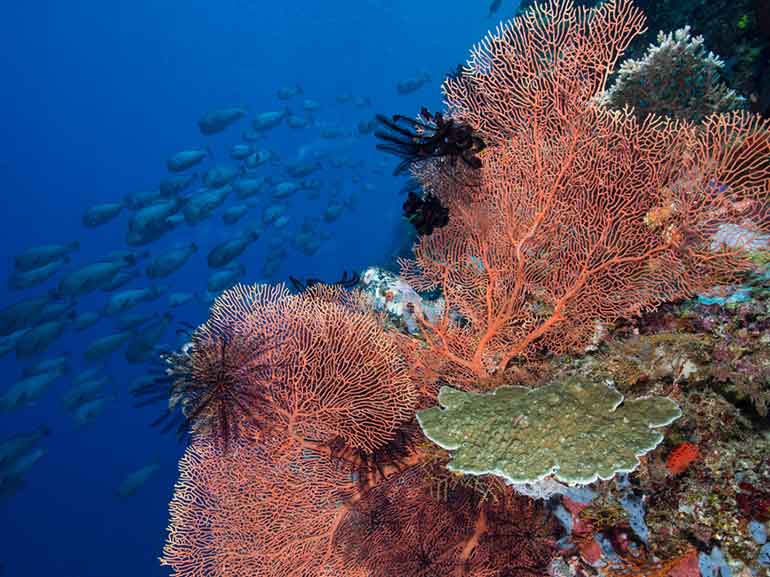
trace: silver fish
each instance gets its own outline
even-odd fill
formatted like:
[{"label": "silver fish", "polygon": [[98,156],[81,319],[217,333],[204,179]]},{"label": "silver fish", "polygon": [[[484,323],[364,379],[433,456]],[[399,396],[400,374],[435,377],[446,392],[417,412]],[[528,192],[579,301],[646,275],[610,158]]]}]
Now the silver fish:
[{"label": "silver fish", "polygon": [[233,188],[228,185],[220,189],[210,190],[202,190],[192,195],[184,207],[183,212],[185,220],[188,224],[197,224],[210,216],[225,200]]},{"label": "silver fish", "polygon": [[198,164],[207,156],[207,152],[205,150],[195,149],[181,150],[167,159],[167,169],[172,172],[179,172],[184,171]]},{"label": "silver fish", "polygon": [[133,332],[125,331],[101,337],[91,342],[84,352],[84,358],[88,360],[99,360],[115,352],[133,336]]},{"label": "silver fish", "polygon": [[152,353],[154,348],[163,337],[169,326],[173,321],[173,317],[169,312],[155,319],[144,325],[141,331],[135,334],[133,338],[130,340],[125,353],[126,360],[130,363],[138,363],[147,359]]},{"label": "silver fish", "polygon": [[194,293],[184,292],[176,292],[168,295],[168,307],[175,308],[187,304],[194,301],[196,299],[196,295]]},{"label": "silver fish", "polygon": [[105,286],[112,281],[115,276],[123,269],[131,266],[132,262],[122,261],[99,261],[85,266],[64,275],[61,279],[58,286],[57,294],[61,296],[68,296],[73,297],[97,290]]},{"label": "silver fish", "polygon": [[159,278],[168,276],[177,270],[181,268],[198,249],[197,245],[192,242],[177,245],[166,251],[156,256],[146,269],[147,276],[151,278]]},{"label": "silver fish", "polygon": [[114,202],[112,203],[104,203],[93,206],[86,210],[83,216],[82,221],[85,226],[90,228],[94,228],[108,222],[118,216],[125,204],[121,202]]},{"label": "silver fish", "polygon": [[114,396],[100,396],[86,401],[78,405],[73,412],[73,417],[78,427],[81,427],[93,422],[96,418],[102,414],[108,402],[114,400]]},{"label": "silver fish", "polygon": [[79,314],[73,320],[73,325],[76,331],[82,331],[87,329],[94,325],[100,320],[101,316],[99,313],[90,311]]},{"label": "silver fish", "polygon": [[242,278],[245,273],[245,268],[241,263],[224,269],[213,272],[209,277],[207,286],[209,293],[219,293],[233,286]]},{"label": "silver fish", "polygon": [[122,498],[126,498],[135,494],[160,468],[159,462],[154,462],[127,475],[125,479],[120,484],[117,490],[118,497]]},{"label": "silver fish", "polygon": [[157,298],[163,293],[163,287],[146,287],[135,289],[128,289],[113,294],[106,303],[103,310],[103,314],[107,316],[113,316],[124,312],[144,302],[148,302]]},{"label": "silver fish", "polygon": [[16,290],[27,289],[39,285],[43,283],[52,277],[66,264],[70,261],[70,257],[66,255],[37,268],[25,271],[14,271],[9,278],[8,283],[9,288]]},{"label": "silver fish", "polygon": [[272,129],[280,125],[283,120],[288,116],[288,110],[284,110],[280,111],[274,111],[259,113],[252,121],[252,128],[256,131],[260,132]]},{"label": "silver fish", "polygon": [[203,115],[198,122],[199,129],[202,135],[209,135],[221,132],[236,122],[247,114],[247,110],[242,107],[224,107],[212,110]]},{"label": "silver fish", "polygon": [[49,428],[43,425],[36,432],[15,435],[0,441],[0,475],[4,472],[6,468],[12,461],[30,451],[41,439],[50,434]]},{"label": "silver fish", "polygon": [[0,410],[9,411],[17,409],[30,404],[44,395],[47,391],[51,384],[61,377],[63,372],[56,370],[24,378],[11,385],[0,397]]},{"label": "silver fish", "polygon": [[17,342],[15,350],[17,359],[22,359],[27,358],[44,351],[63,333],[65,326],[65,322],[59,321],[50,321],[31,328],[22,335]]},{"label": "silver fish", "polygon": [[38,268],[63,257],[72,252],[79,250],[81,244],[77,241],[67,244],[55,244],[43,245],[31,248],[24,251],[15,257],[14,261],[16,270],[22,272]]},{"label": "silver fish", "polygon": [[254,196],[259,193],[268,182],[266,178],[263,177],[259,178],[244,178],[240,179],[233,184],[238,198],[242,200]]},{"label": "silver fish", "polygon": [[209,267],[214,268],[222,268],[228,265],[245,251],[248,246],[259,238],[259,233],[256,231],[249,231],[244,233],[239,237],[227,240],[217,245],[208,253],[207,262]]},{"label": "silver fish", "polygon": [[240,204],[238,205],[234,205],[227,209],[222,215],[222,219],[224,224],[229,225],[233,224],[237,222],[248,212],[249,208],[246,204]]},{"label": "silver fish", "polygon": [[74,384],[62,395],[62,403],[67,410],[71,410],[83,403],[94,398],[101,396],[105,386],[110,382],[110,378],[106,375],[102,375]]},{"label": "silver fish", "polygon": [[69,371],[69,367],[70,359],[68,355],[60,355],[55,357],[44,359],[30,366],[23,369],[23,376],[27,377],[47,372],[58,371],[65,373]]},{"label": "silver fish", "polygon": [[300,85],[296,85],[292,87],[282,87],[277,90],[277,97],[281,100],[287,100],[295,96],[303,94],[303,90]]},{"label": "silver fish", "polygon": [[22,300],[7,306],[0,311],[0,336],[7,336],[40,320],[44,308],[53,298],[49,295],[43,295]]},{"label": "silver fish", "polygon": [[4,356],[14,350],[18,341],[24,333],[26,333],[28,329],[26,328],[22,328],[8,335],[0,337],[0,357]]},{"label": "silver fish", "polygon": [[252,147],[247,144],[234,144],[230,149],[229,156],[234,160],[243,160],[249,156],[252,152]]}]

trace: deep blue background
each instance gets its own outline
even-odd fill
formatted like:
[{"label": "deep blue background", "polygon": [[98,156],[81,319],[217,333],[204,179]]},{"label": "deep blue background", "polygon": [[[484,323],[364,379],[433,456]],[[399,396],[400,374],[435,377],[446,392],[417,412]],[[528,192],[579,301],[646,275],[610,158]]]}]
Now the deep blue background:
[{"label": "deep blue background", "polygon": [[[3,128],[0,141],[1,271],[10,273],[13,254],[39,243],[82,241],[69,270],[124,246],[127,213],[100,229],[88,230],[81,225],[82,212],[92,204],[120,199],[129,193],[155,188],[164,171],[166,157],[183,147],[209,144],[224,158],[225,145],[236,142],[246,123],[208,140],[198,133],[196,121],[208,108],[243,104],[253,113],[282,107],[275,90],[300,83],[307,97],[323,103],[315,119],[352,129],[375,112],[415,114],[421,105],[439,109],[441,76],[466,58],[468,48],[501,18],[510,16],[515,8],[507,2],[496,18],[489,18],[487,1],[339,0],[266,3],[251,0],[185,1],[51,0],[38,2],[4,2],[0,24],[0,106]],[[165,537],[167,511],[182,446],[147,425],[160,409],[134,409],[127,391],[130,380],[148,370],[144,365],[128,365],[119,352],[105,364],[115,399],[96,422],[80,429],[62,408],[60,398],[70,381],[63,377],[37,405],[0,417],[0,438],[47,424],[53,433],[41,443],[48,453],[30,472],[25,487],[13,497],[0,502],[0,561],[7,575],[85,577],[167,575],[157,562]],[[356,173],[375,190],[365,191],[350,181],[350,170],[317,175],[327,182],[320,205],[305,204],[301,193],[292,200],[292,231],[306,214],[319,213],[333,186],[357,196],[358,204],[338,221],[324,227],[332,236],[314,257],[304,257],[292,249],[275,279],[312,276],[334,281],[341,272],[387,261],[402,237],[400,181],[390,176],[391,159],[381,176],[370,172],[385,158],[374,150],[374,138],[366,135],[341,152],[367,161]],[[208,275],[205,258],[210,247],[243,227],[223,227],[219,210],[211,219],[193,228],[185,225],[149,247],[154,254],[180,240],[194,238],[202,248],[185,267],[166,280],[173,290],[202,291]],[[84,333],[67,332],[45,355],[71,353],[75,374],[85,366],[81,351],[92,339],[114,332],[112,322],[104,321]],[[292,131],[282,126],[260,143],[290,158],[301,145],[317,140],[317,130]],[[158,458],[162,469],[134,497],[120,501],[114,492],[124,476]],[[243,256],[248,282],[260,282],[270,230]],[[397,96],[396,81],[429,72],[433,81],[414,95]],[[0,361],[4,383],[0,392],[18,379],[23,366],[12,353]],[[200,323],[206,318],[206,304],[195,304],[175,311],[176,322]],[[344,92],[373,99],[368,110],[335,103],[334,96]],[[0,305],[49,290],[56,282],[26,292],[8,292],[0,281]],[[78,311],[98,310],[105,298],[101,293],[80,300]],[[299,113],[301,100],[293,100],[289,106]],[[142,286],[149,281],[141,278],[129,286]],[[163,307],[163,299],[146,309]]]}]

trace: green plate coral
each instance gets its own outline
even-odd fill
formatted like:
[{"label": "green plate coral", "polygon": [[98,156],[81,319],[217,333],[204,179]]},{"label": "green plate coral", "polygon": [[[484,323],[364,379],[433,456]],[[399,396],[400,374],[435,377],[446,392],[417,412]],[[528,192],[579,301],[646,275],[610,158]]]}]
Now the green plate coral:
[{"label": "green plate coral", "polygon": [[655,448],[664,437],[656,429],[672,422],[683,414],[677,404],[667,397],[650,397],[625,401],[622,394],[607,384],[582,381],[572,378],[535,389],[515,386],[501,388],[487,394],[465,392],[446,386],[441,388],[438,398],[440,406],[417,412],[418,421],[426,436],[441,447],[453,452],[448,468],[454,471],[474,475],[495,474],[513,483],[531,483],[552,475],[558,480],[571,484],[587,484],[599,479],[609,479],[619,472],[630,472],[639,465],[638,457]]}]

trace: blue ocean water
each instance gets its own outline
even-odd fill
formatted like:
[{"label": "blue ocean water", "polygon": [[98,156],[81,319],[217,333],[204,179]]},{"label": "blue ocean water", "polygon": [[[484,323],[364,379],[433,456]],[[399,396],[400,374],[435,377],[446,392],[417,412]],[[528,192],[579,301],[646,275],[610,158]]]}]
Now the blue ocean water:
[{"label": "blue ocean water", "polygon": [[[351,202],[338,221],[319,223],[327,237],[316,254],[307,257],[290,245],[276,273],[267,277],[262,270],[274,231],[269,227],[239,260],[246,267],[245,282],[279,282],[291,276],[334,281],[344,272],[389,262],[408,234],[401,213],[403,180],[390,175],[395,162],[375,150],[375,138],[357,133],[356,125],[377,113],[415,115],[423,105],[435,111],[441,108],[440,79],[467,57],[468,48],[501,18],[510,17],[516,7],[507,3],[493,18],[488,17],[489,3],[391,0],[263,2],[251,0],[106,2],[93,0],[6,3],[0,23],[0,102],[4,127],[0,158],[2,225],[0,264],[5,275],[11,274],[14,255],[37,244],[79,241],[81,246],[63,272],[73,270],[124,247],[129,210],[100,228],[87,229],[80,223],[84,211],[93,204],[119,200],[132,193],[155,189],[166,174],[165,160],[180,149],[210,145],[216,161],[228,162],[227,150],[255,114],[285,107],[302,115],[302,99],[317,100],[321,108],[311,114],[316,125],[293,130],[283,125],[264,135],[257,146],[277,151],[282,159],[292,159],[303,146],[328,148],[330,157],[363,160],[357,168],[324,168],[312,176],[324,182],[319,200],[310,201],[300,192],[289,201],[289,238],[296,234],[306,217],[320,216],[328,199],[335,194]],[[168,575],[158,562],[165,537],[167,510],[183,445],[148,425],[162,408],[136,409],[128,389],[131,381],[150,370],[147,363],[128,364],[120,351],[107,358],[103,370],[110,378],[106,410],[93,422],[79,428],[60,400],[75,374],[95,363],[83,359],[83,350],[95,339],[115,332],[113,319],[105,319],[83,333],[69,329],[41,355],[20,363],[12,352],[0,360],[5,390],[20,378],[23,367],[43,358],[70,354],[72,369],[33,405],[0,415],[0,439],[48,426],[50,433],[39,444],[47,453],[24,476],[24,486],[0,499],[0,574],[32,576],[115,577]],[[140,276],[127,286],[168,285],[168,291],[204,292],[209,272],[205,256],[215,244],[240,232],[258,208],[237,225],[223,226],[220,207],[212,217],[195,226],[182,225],[146,247],[155,256],[179,241],[195,240],[200,249],[182,269],[156,283]],[[196,122],[205,111],[222,106],[245,106],[250,116],[218,135],[203,137]],[[161,344],[178,345],[175,328],[204,321],[208,304],[196,302],[174,310],[174,319]],[[128,474],[157,460],[161,468],[131,497],[119,499],[115,491]],[[39,287],[15,292],[0,281],[0,309],[25,297],[44,294],[57,285],[59,275]],[[108,295],[98,290],[77,300],[77,312],[100,310]],[[409,96],[396,93],[396,83],[426,73],[432,79]],[[319,138],[319,124],[339,126],[354,136],[328,140]],[[277,89],[301,85],[305,93],[285,102],[276,98]],[[371,99],[369,107],[337,102],[338,94]],[[260,174],[283,179],[281,163],[259,168]],[[165,312],[164,297],[138,310]]]}]

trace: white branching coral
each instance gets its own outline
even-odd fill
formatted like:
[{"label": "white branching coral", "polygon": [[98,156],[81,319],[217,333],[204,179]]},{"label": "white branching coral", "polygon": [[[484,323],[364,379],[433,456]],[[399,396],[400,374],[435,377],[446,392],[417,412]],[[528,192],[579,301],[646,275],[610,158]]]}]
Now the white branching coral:
[{"label": "white branching coral", "polygon": [[621,109],[626,106],[633,107],[640,117],[650,113],[698,122],[709,114],[727,112],[743,108],[746,100],[721,81],[720,76],[724,63],[718,56],[706,49],[702,36],[691,36],[689,25],[672,33],[658,33],[657,45],[651,44],[642,59],[628,59],[621,64],[615,84],[604,94],[603,102],[611,108]]}]

